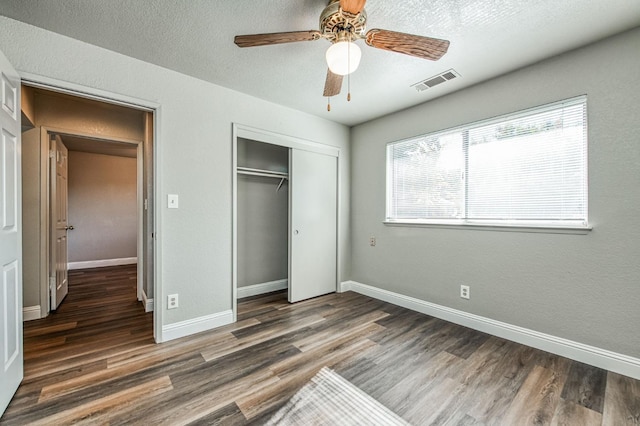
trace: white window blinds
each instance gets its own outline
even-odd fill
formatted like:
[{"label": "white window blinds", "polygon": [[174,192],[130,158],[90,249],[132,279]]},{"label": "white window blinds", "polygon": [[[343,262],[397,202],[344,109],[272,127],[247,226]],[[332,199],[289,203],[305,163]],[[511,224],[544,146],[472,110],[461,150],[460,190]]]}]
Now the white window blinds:
[{"label": "white window blinds", "polygon": [[587,227],[587,138],[586,97],[580,97],[451,130],[422,136],[408,140],[387,144],[387,221],[438,223],[470,223],[521,226]]}]

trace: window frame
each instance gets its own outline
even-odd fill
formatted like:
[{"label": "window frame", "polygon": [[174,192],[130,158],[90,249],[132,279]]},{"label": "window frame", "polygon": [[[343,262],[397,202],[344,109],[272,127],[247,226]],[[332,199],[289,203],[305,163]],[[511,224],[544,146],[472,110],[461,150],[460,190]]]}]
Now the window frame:
[{"label": "window frame", "polygon": [[[445,129],[438,130],[390,142],[385,145],[385,169],[386,173],[385,208],[385,218],[382,223],[389,226],[457,229],[471,229],[497,231],[528,232],[539,233],[585,234],[592,230],[592,225],[589,221],[588,176],[588,115],[587,94],[525,109]],[[468,206],[468,184],[467,180],[469,163],[468,159],[469,139],[469,132],[476,128],[509,121],[513,121],[536,114],[540,114],[560,108],[580,104],[584,105],[585,131],[586,135],[584,159],[586,170],[584,178],[584,199],[586,207],[584,222],[571,224],[546,220],[527,220],[519,223],[518,220],[502,220],[470,219],[466,217]],[[395,145],[421,138],[452,133],[460,132],[463,139],[463,153],[464,158],[463,185],[464,196],[463,205],[463,218],[457,219],[447,218],[395,219],[390,217],[392,207],[393,175],[391,171],[390,148]]]}]

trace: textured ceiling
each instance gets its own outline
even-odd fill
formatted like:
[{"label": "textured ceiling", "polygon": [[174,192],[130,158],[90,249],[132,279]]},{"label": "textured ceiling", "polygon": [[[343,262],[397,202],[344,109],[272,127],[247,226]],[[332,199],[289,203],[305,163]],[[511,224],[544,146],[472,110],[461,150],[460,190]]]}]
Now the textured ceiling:
[{"label": "textured ceiling", "polygon": [[[451,40],[449,52],[437,63],[372,48],[359,41],[363,52],[360,68],[351,76],[352,102],[346,102],[346,77],[341,95],[333,98],[331,112],[326,111],[326,98],[322,97],[326,68],[324,53],[329,45],[325,40],[240,49],[232,43],[235,34],[245,34],[318,29],[318,18],[328,0],[227,0],[223,1],[201,0],[0,0],[0,14],[276,103],[349,125],[360,123],[428,100],[640,25],[640,1],[636,0],[371,0],[367,1],[368,28],[381,28]],[[462,77],[422,92],[417,92],[411,85],[449,69],[455,69]]]}]

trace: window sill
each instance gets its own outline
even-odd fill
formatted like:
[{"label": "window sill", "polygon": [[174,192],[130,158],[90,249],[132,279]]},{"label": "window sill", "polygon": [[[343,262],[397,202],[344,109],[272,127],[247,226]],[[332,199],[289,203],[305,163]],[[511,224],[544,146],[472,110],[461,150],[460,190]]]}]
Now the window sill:
[{"label": "window sill", "polygon": [[587,235],[593,228],[591,227],[585,227],[581,228],[573,227],[552,226],[514,225],[482,224],[472,223],[432,223],[412,221],[383,221],[383,224],[387,226],[448,229],[471,230],[506,232],[536,233],[559,234]]}]

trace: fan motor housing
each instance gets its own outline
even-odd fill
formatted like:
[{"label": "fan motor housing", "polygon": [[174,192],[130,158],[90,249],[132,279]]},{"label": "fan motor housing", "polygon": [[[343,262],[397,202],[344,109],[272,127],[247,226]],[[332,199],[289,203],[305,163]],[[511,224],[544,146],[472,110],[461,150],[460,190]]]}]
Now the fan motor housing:
[{"label": "fan motor housing", "polygon": [[329,4],[325,7],[320,17],[320,29],[324,37],[334,43],[339,38],[344,38],[346,33],[348,38],[352,40],[358,38],[364,37],[366,29],[366,21],[367,17],[364,9],[359,13],[355,15],[344,11],[340,8],[340,4],[339,0],[331,0]]}]

